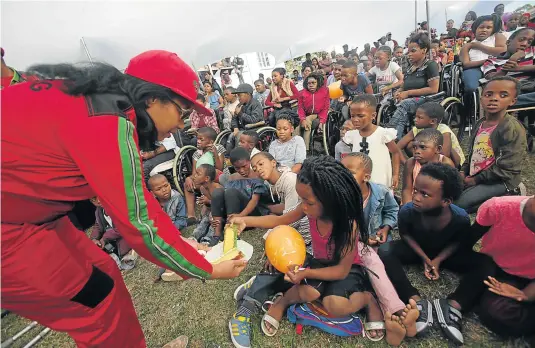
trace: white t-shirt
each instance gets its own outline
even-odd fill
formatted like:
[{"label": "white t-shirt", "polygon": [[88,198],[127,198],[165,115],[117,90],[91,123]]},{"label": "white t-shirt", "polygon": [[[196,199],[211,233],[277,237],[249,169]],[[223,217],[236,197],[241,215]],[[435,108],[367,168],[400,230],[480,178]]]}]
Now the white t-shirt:
[{"label": "white t-shirt", "polygon": [[177,146],[176,142],[173,136],[172,135],[168,137],[159,142],[159,145],[161,145],[165,147],[166,151],[174,150]]},{"label": "white t-shirt", "polygon": [[390,41],[386,41],[385,44],[387,46],[391,48],[391,49],[393,53],[395,45],[394,43],[391,39]]},{"label": "white t-shirt", "polygon": [[[479,61],[488,59],[489,55],[490,54],[488,54],[476,49],[472,49],[468,52],[469,54],[470,61]],[[479,42],[483,45],[490,47],[495,47],[495,35],[497,34],[494,34],[489,37],[483,41],[477,41],[475,42]]]},{"label": "white t-shirt", "polygon": [[370,69],[369,73],[376,76],[376,83],[380,92],[384,87],[393,83],[398,82],[398,80],[396,76],[396,72],[401,70],[401,67],[395,62],[391,61],[385,70],[381,70],[381,69],[375,66]]}]

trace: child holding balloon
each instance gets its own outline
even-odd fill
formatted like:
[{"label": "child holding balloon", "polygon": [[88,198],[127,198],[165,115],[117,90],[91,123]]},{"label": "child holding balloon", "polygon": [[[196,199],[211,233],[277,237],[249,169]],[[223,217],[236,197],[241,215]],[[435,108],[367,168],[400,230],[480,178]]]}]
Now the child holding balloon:
[{"label": "child holding balloon", "polygon": [[[269,336],[274,336],[278,329],[280,320],[289,306],[296,303],[304,303],[322,299],[323,306],[332,316],[339,317],[347,316],[363,309],[367,310],[368,323],[365,324],[366,336],[374,341],[380,339],[385,335],[382,331],[386,329],[387,340],[394,343],[394,336],[399,336],[400,325],[390,325],[398,319],[390,317],[385,328],[382,311],[374,297],[372,288],[357,249],[358,240],[368,241],[367,227],[364,222],[362,196],[357,183],[350,172],[340,163],[328,156],[319,156],[306,159],[297,178],[296,190],[302,202],[295,210],[281,216],[243,217],[230,219],[241,231],[246,227],[271,228],[292,223],[306,216],[309,220],[312,240],[313,257],[308,254],[304,269],[288,269],[283,279],[289,281],[291,287],[285,294],[276,299],[262,319],[261,326],[264,333]],[[229,326],[233,343],[237,346],[250,346],[250,315],[258,309],[251,306],[251,302],[260,302],[249,290],[236,313],[231,320]],[[253,281],[251,291],[255,286]]]}]

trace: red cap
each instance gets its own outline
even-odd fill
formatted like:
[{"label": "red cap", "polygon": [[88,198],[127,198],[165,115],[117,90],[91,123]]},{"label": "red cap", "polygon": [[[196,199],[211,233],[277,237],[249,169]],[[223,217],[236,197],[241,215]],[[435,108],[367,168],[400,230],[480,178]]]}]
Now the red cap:
[{"label": "red cap", "polygon": [[174,53],[162,50],[151,50],[140,54],[131,59],[125,71],[126,74],[133,76],[142,80],[168,88],[174,92],[192,103],[195,110],[201,114],[211,115],[211,111],[202,105],[196,102],[199,84],[197,75],[193,69]]}]

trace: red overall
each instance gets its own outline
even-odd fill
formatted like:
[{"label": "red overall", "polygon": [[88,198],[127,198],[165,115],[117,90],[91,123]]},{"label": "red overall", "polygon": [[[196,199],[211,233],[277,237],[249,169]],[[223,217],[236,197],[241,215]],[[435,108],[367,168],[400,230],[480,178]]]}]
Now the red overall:
[{"label": "red overall", "polygon": [[2,307],[58,331],[65,331],[74,339],[79,347],[146,347],[145,340],[127,289],[114,261],[71,224],[66,215],[72,208],[74,202],[98,196],[105,209],[124,238],[142,257],[162,267],[173,270],[185,277],[208,278],[212,271],[212,266],[190,246],[183,242],[175,226],[144,185],[143,174],[134,122],[135,115],[126,98],[114,95],[96,95],[89,97],[72,97],[59,90],[60,82],[39,81],[17,84],[1,91],[1,122],[2,130],[1,163],[2,167],[1,188],[1,232],[2,236],[1,285]]}]

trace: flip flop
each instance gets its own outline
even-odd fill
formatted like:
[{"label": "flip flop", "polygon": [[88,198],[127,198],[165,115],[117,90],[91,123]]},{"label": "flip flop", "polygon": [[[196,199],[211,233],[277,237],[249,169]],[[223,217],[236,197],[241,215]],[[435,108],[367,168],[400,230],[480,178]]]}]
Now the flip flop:
[{"label": "flip flop", "polygon": [[[272,337],[276,334],[278,330],[280,325],[279,321],[274,318],[273,317],[266,313],[263,317],[261,323],[261,328],[265,335]],[[266,320],[275,330],[271,333],[267,328],[265,324]]]},{"label": "flip flop", "polygon": [[[374,342],[376,342],[380,341],[385,337],[386,331],[385,323],[382,321],[375,321],[373,322],[365,322],[364,327],[364,333],[366,337],[370,340]],[[385,331],[382,336],[378,337],[371,337],[367,332],[371,330],[383,330]]]}]

